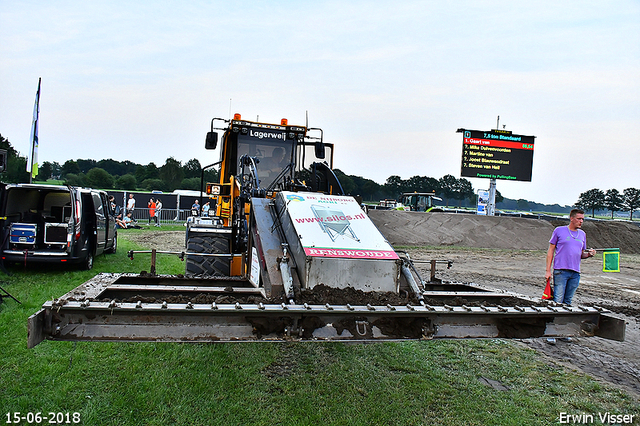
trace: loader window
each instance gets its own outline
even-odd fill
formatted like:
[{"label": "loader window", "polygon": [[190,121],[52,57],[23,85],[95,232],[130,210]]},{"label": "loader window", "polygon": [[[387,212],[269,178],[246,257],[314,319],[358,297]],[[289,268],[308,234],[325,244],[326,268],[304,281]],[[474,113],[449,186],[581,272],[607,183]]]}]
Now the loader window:
[{"label": "loader window", "polygon": [[291,163],[292,159],[292,141],[263,141],[255,138],[239,136],[238,141],[238,159],[246,154],[255,158],[259,161],[257,165],[258,177],[262,188],[268,187],[287,165]]}]

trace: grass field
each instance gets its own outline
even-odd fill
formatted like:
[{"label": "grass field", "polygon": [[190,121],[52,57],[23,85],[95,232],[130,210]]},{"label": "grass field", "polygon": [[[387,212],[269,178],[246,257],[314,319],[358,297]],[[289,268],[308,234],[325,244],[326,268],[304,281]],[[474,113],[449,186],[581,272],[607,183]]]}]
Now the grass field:
[{"label": "grass field", "polygon": [[[323,343],[285,344],[263,343],[219,344],[44,342],[29,351],[26,347],[28,316],[36,312],[44,301],[62,295],[99,272],[137,272],[148,269],[149,258],[139,255],[132,261],[126,257],[126,250],[139,249],[126,240],[122,230],[117,254],[97,257],[93,272],[44,268],[27,271],[20,267],[10,268],[12,275],[3,277],[0,284],[23,304],[6,299],[0,306],[0,332],[3,338],[0,362],[0,423],[11,424],[15,412],[26,413],[70,413],[86,425],[520,425],[556,425],[562,412],[576,415],[600,413],[637,414],[640,407],[631,397],[580,374],[549,363],[538,354],[516,342],[504,340],[427,341],[396,343],[362,344]],[[180,273],[185,266],[177,258],[161,257],[158,266],[158,273]]]}]

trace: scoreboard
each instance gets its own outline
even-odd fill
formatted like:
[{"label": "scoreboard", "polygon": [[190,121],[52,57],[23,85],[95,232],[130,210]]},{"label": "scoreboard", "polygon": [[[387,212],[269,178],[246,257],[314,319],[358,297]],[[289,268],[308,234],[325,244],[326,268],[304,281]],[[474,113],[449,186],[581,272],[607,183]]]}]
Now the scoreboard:
[{"label": "scoreboard", "polygon": [[514,135],[509,131],[494,130],[490,131],[482,131],[459,129],[458,132],[463,132],[463,140],[461,177],[483,178],[522,181],[531,181],[535,136]]}]

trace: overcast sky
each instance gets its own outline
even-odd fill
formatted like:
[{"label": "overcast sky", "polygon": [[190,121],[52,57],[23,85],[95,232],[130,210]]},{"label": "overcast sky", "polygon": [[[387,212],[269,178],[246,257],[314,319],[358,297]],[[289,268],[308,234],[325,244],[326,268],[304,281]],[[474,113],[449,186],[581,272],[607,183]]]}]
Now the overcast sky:
[{"label": "overcast sky", "polygon": [[[82,158],[126,160],[161,165],[172,156],[183,163],[197,157],[203,165],[218,161],[218,153],[204,150],[204,139],[212,118],[238,112],[248,119],[275,122],[286,116],[291,124],[304,124],[307,110],[310,126],[323,128],[325,141],[336,144],[335,168],[383,183],[390,175],[442,177],[448,173],[460,178],[462,135],[456,129],[491,130],[498,120],[515,134],[536,135],[532,183],[497,181],[497,189],[506,197],[547,203],[574,204],[580,193],[592,189],[640,187],[640,3],[636,1],[351,1],[157,1],[149,2],[3,1],[0,10],[0,132],[23,155],[27,155],[33,105],[39,76],[42,80],[39,161],[59,161]],[[489,188],[488,179],[470,179],[475,190]]]}]

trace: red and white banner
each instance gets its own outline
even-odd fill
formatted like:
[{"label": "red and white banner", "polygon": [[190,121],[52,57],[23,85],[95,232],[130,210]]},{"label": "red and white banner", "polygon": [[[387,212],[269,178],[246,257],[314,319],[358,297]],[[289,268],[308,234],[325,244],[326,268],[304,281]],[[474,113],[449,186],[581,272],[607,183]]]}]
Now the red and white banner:
[{"label": "red and white banner", "polygon": [[302,193],[282,192],[292,221],[307,256],[359,259],[399,259],[397,254],[371,221],[354,198],[349,196],[326,195],[317,193]]}]

